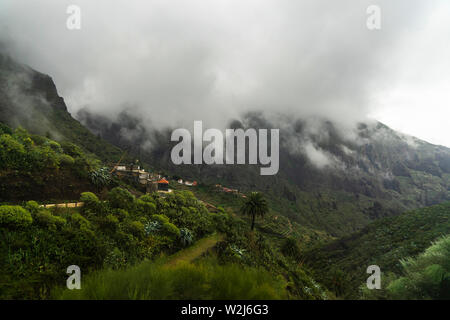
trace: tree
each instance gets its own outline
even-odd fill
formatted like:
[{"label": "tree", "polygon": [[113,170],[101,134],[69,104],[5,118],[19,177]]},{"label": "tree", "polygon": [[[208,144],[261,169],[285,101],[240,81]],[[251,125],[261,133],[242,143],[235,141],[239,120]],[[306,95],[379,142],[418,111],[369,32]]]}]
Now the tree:
[{"label": "tree", "polygon": [[241,208],[241,212],[245,215],[251,216],[252,220],[251,228],[252,232],[254,229],[255,219],[257,216],[262,217],[268,212],[268,205],[266,200],[261,193],[257,192],[252,192],[246,199]]},{"label": "tree", "polygon": [[108,199],[110,203],[111,207],[116,208],[128,210],[133,208],[135,198],[128,190],[118,187],[114,187],[108,194]]}]

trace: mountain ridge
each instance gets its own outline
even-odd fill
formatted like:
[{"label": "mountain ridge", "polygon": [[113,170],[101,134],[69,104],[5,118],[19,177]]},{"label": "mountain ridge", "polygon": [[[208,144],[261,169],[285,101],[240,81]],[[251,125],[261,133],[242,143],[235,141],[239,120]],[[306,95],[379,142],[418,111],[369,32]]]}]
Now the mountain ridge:
[{"label": "mountain ridge", "polygon": [[[170,141],[170,129],[149,128],[140,117],[131,111],[121,113],[115,121],[83,110],[76,115],[80,122],[74,119],[68,112],[63,98],[58,95],[55,85],[50,77],[16,63],[12,59],[0,56],[0,120],[11,126],[21,125],[32,132],[53,135],[55,139],[66,139],[97,155],[103,160],[110,163],[118,160],[125,149],[131,155],[123,161],[130,161],[137,158],[143,163],[168,175],[185,177],[208,185],[221,184],[240,189],[244,192],[258,190],[268,194],[272,209],[305,226],[318,227],[334,236],[342,236],[359,230],[375,219],[398,214],[404,211],[450,200],[450,149],[434,145],[400,134],[380,123],[370,124],[360,123],[353,135],[353,140],[340,132],[336,125],[326,120],[316,122],[313,127],[306,119],[294,119],[280,123],[280,172],[275,176],[260,176],[258,168],[248,165],[222,166],[218,165],[177,166],[170,162],[170,151],[174,143]],[[262,113],[247,113],[240,119],[229,121],[230,128],[274,128],[274,119],[266,119]],[[128,132],[132,139],[125,137],[122,132]]]}]

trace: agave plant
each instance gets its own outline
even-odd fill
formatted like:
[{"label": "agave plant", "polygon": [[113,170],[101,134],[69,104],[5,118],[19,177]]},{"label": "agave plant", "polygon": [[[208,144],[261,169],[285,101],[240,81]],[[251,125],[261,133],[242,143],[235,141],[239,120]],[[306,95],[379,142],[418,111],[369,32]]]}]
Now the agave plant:
[{"label": "agave plant", "polygon": [[162,225],[161,224],[159,221],[150,221],[144,226],[144,230],[147,236],[151,234],[153,234],[159,231],[160,230]]},{"label": "agave plant", "polygon": [[243,258],[244,255],[246,250],[241,248],[239,248],[235,245],[233,243],[230,247],[230,248],[234,254],[236,254],[239,258]]},{"label": "agave plant", "polygon": [[111,179],[111,176],[108,170],[108,168],[104,167],[101,168],[90,172],[90,179],[93,184],[99,188],[106,186],[110,183]]},{"label": "agave plant", "polygon": [[193,240],[194,239],[193,234],[189,229],[185,228],[181,228],[180,231],[180,239],[184,247],[191,245],[189,244],[192,244]]}]

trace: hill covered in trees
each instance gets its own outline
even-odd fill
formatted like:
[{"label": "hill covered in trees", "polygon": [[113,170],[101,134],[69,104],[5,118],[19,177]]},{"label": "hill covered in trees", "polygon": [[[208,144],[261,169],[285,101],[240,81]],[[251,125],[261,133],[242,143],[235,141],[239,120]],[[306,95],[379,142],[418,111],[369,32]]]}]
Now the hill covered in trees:
[{"label": "hill covered in trees", "polygon": [[401,260],[412,256],[416,256],[429,247],[434,241],[443,236],[450,234],[450,202],[406,212],[398,216],[382,219],[372,223],[358,233],[334,241],[329,244],[311,250],[303,254],[303,261],[314,270],[317,280],[324,284],[338,296],[349,298],[358,298],[361,294],[359,287],[364,283],[368,276],[365,269],[370,265],[378,265],[385,276],[392,273],[398,276],[403,275],[403,268]]}]

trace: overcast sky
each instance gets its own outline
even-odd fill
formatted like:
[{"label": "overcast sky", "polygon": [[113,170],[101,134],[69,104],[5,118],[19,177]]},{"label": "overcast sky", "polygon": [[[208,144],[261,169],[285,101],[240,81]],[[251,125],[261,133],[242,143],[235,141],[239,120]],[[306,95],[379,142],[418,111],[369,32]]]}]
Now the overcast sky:
[{"label": "overcast sky", "polygon": [[[86,107],[104,115],[113,116],[125,108],[131,109],[154,125],[192,125],[193,120],[203,120],[212,126],[221,126],[228,119],[246,110],[263,110],[269,112],[292,113],[299,117],[318,116],[347,124],[369,117],[375,118],[394,128],[436,144],[450,145],[449,107],[450,95],[450,1],[379,0],[375,1],[349,0],[285,0],[161,0],[157,1],[103,0],[0,0],[0,42],[18,60],[52,76],[73,115],[81,108]],[[71,3],[81,8],[81,30],[68,30],[66,26],[67,8]],[[381,30],[368,30],[366,8],[373,3],[381,7]]]}]

